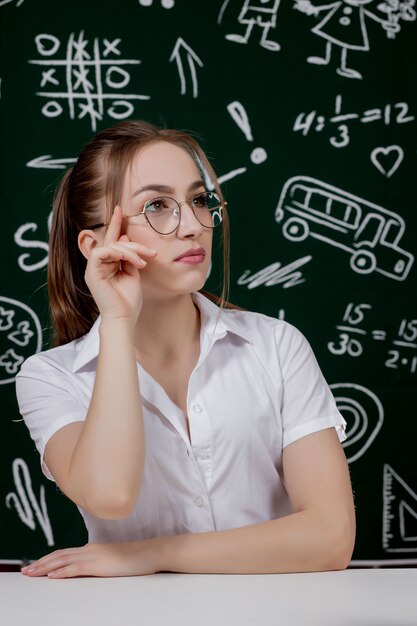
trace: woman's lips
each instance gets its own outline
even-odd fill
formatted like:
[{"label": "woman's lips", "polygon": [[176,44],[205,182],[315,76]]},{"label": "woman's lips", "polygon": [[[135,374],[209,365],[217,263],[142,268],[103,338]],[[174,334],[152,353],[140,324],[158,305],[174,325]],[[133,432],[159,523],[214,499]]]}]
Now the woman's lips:
[{"label": "woman's lips", "polygon": [[202,247],[197,249],[190,249],[179,256],[173,261],[178,262],[190,264],[198,264],[203,262],[205,258],[205,251]]}]

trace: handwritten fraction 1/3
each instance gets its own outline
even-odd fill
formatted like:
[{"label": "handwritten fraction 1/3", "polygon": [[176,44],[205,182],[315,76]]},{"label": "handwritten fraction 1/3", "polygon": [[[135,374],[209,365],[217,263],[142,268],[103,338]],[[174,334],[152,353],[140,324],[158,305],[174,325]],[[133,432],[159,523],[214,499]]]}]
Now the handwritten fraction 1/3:
[{"label": "handwritten fraction 1/3", "polygon": [[365,110],[359,113],[355,112],[342,113],[342,95],[338,94],[335,100],[335,111],[334,115],[326,116],[314,110],[307,112],[302,112],[298,114],[295,120],[293,128],[293,132],[300,132],[306,137],[311,131],[320,132],[327,128],[331,129],[335,125],[336,132],[330,137],[329,141],[332,146],[336,148],[342,148],[348,146],[350,142],[349,124],[356,120],[363,124],[381,122],[387,126],[395,124],[399,125],[409,123],[415,121],[415,116],[409,114],[409,105],[405,102],[399,102]]},{"label": "handwritten fraction 1/3", "polygon": [[40,34],[35,37],[35,43],[40,59],[30,59],[29,63],[41,66],[42,70],[40,85],[41,90],[35,94],[48,100],[42,108],[42,114],[50,119],[64,114],[63,102],[67,104],[70,119],[81,119],[87,116],[90,117],[92,130],[96,130],[98,121],[103,119],[104,113],[117,120],[131,116],[134,111],[134,101],[151,99],[149,95],[128,93],[124,91],[131,79],[130,68],[141,63],[139,59],[122,59],[119,47],[122,39],[110,40],[98,37],[91,41],[84,37],[82,30],[77,37],[71,33],[65,46],[65,58],[60,58],[64,45],[57,36],[49,34]]},{"label": "handwritten fraction 1/3", "polygon": [[[336,329],[339,333],[338,339],[334,341],[329,341],[327,345],[329,351],[336,356],[347,355],[353,357],[359,357],[363,352],[363,342],[368,333],[363,327],[367,311],[371,311],[372,305],[365,303],[349,303],[344,312],[341,324],[336,325]],[[415,353],[417,349],[417,319],[404,319],[400,321],[396,338],[392,340],[392,349],[388,350],[384,365],[391,369],[406,368],[413,375],[417,369],[417,357]],[[369,331],[374,341],[386,341],[388,333],[384,330],[377,329]]]}]

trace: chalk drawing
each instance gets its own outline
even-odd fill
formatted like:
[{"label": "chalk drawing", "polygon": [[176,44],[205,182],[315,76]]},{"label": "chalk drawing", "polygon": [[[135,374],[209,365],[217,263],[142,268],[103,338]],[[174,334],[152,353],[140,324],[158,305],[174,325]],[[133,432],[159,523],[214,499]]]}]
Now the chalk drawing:
[{"label": "chalk drawing", "polygon": [[25,304],[19,301],[4,296],[0,296],[0,385],[14,382],[16,376],[24,360],[33,353],[40,351],[42,344],[42,331],[39,319],[35,312]]},{"label": "chalk drawing", "polygon": [[[175,0],[161,0],[161,4],[162,8],[169,9],[173,8],[175,5]],[[139,4],[144,7],[148,7],[153,5],[153,0],[138,0]]]},{"label": "chalk drawing", "polygon": [[401,147],[396,145],[392,145],[387,147],[376,147],[371,153],[370,157],[373,164],[382,174],[389,178],[395,173],[403,160],[404,156],[404,153]]},{"label": "chalk drawing", "polygon": [[[227,105],[227,110],[233,119],[242,131],[248,141],[252,142],[253,138],[248,116],[244,107],[239,101],[234,101]],[[267,154],[264,148],[258,147],[252,150],[250,157],[253,164],[260,164],[267,159]]]},{"label": "chalk drawing", "polygon": [[392,339],[388,338],[388,331],[381,327],[369,329],[368,316],[373,307],[369,304],[349,302],[343,314],[342,322],[335,327],[338,334],[338,339],[327,342],[327,348],[332,355],[340,357],[344,356],[356,358],[363,354],[370,340],[377,342],[383,342],[391,340],[391,347],[385,355],[383,365],[391,369],[401,369],[415,375],[417,368],[417,319],[401,318],[398,328],[397,335]]},{"label": "chalk drawing", "polygon": [[[342,94],[337,94],[335,98],[335,110],[334,115],[325,115],[323,111],[314,110],[297,114],[293,127],[293,132],[301,132],[304,137],[313,132],[327,134],[331,133],[329,141],[334,148],[344,148],[350,144],[350,127],[352,123],[371,124],[380,123],[386,126],[400,125],[410,123],[415,120],[415,116],[409,114],[411,108],[407,102],[397,102],[375,107],[358,112],[350,110],[342,112]],[[370,157],[376,167],[375,158],[382,167],[379,151],[387,152],[387,158],[390,162],[390,168],[394,165],[399,165],[402,159],[397,163],[393,162],[391,158],[399,159],[398,154],[403,156],[402,149],[398,146],[390,146],[386,148],[376,148],[376,155]],[[358,129],[358,133],[363,134],[363,129]]]},{"label": "chalk drawing", "polygon": [[191,77],[192,89],[192,94],[194,98],[198,98],[198,82],[197,78],[196,63],[199,67],[203,67],[203,63],[193,49],[180,37],[178,37],[172,53],[169,59],[169,63],[175,61],[177,66],[177,70],[180,78],[180,91],[181,95],[185,95],[187,92],[187,82],[184,69],[185,62],[187,63]]},{"label": "chalk drawing", "polygon": [[336,71],[339,75],[347,78],[362,79],[361,73],[357,70],[347,66],[347,51],[370,52],[370,46],[366,22],[369,18],[380,24],[390,39],[394,38],[401,29],[400,20],[410,21],[415,18],[409,10],[399,10],[399,4],[414,4],[415,0],[404,3],[398,3],[398,11],[388,9],[388,5],[376,5],[377,10],[384,11],[386,15],[375,13],[364,7],[371,4],[375,0],[342,0],[327,4],[316,6],[309,0],[295,0],[294,8],[308,15],[318,16],[320,12],[325,12],[324,18],[312,29],[312,33],[324,39],[326,43],[325,53],[324,57],[311,56],[306,59],[308,63],[319,65],[328,65],[331,60],[333,46],[337,46],[340,51],[340,58],[339,65]]},{"label": "chalk drawing", "polygon": [[[237,21],[246,28],[244,34],[234,34],[232,33],[224,35],[226,39],[235,43],[246,44],[248,43],[255,26],[260,28],[261,34],[259,45],[270,51],[280,51],[280,44],[268,38],[270,29],[276,27],[277,18],[277,14],[281,0],[245,0],[242,5]],[[222,5],[218,17],[218,23],[221,23],[226,8],[229,0],[226,0]]]},{"label": "chalk drawing", "polygon": [[27,162],[25,166],[33,168],[56,169],[65,169],[74,164],[77,160],[77,158],[57,158],[53,159],[51,155],[42,155]]},{"label": "chalk drawing", "polygon": [[363,456],[373,442],[380,431],[384,420],[384,410],[381,402],[375,394],[363,386],[351,383],[338,383],[329,385],[335,398],[337,406],[347,423],[347,439],[342,444],[349,464],[353,463]]},{"label": "chalk drawing", "polygon": [[[105,114],[114,119],[118,120],[130,117],[134,112],[134,102],[140,100],[150,100],[150,95],[124,92],[130,81],[130,67],[139,65],[142,61],[135,59],[122,59],[119,47],[121,39],[94,38],[92,42],[85,37],[82,30],[77,37],[71,32],[65,47],[65,53],[57,58],[64,45],[58,37],[45,33],[35,36],[35,45],[41,59],[32,59],[28,62],[42,67],[42,73],[40,85],[44,90],[38,91],[36,95],[47,100],[42,109],[42,114],[48,118],[58,117],[64,113],[64,103],[67,104],[69,116],[71,120],[89,117],[93,132],[97,127],[97,122],[103,120]],[[46,89],[50,83],[52,90]]]},{"label": "chalk drawing", "polygon": [[369,274],[375,271],[387,277],[400,281],[406,280],[414,261],[414,256],[400,248],[399,244],[405,230],[405,222],[401,216],[393,212],[324,182],[307,176],[296,176],[285,182],[275,213],[276,222],[281,223],[284,236],[291,241],[299,242],[311,237],[350,253],[350,268],[360,274]]},{"label": "chalk drawing", "polygon": [[412,356],[417,349],[417,319],[409,319],[405,318],[400,321],[397,333],[397,337],[392,342],[392,349],[388,351],[388,357],[384,363],[386,367],[393,369],[407,369],[412,374],[416,373],[417,369],[417,355]]},{"label": "chalk drawing", "polygon": [[[48,262],[49,246],[47,241],[43,241],[30,239],[26,239],[26,235],[31,232],[36,232],[38,228],[37,224],[32,222],[21,225],[16,231],[14,235],[14,241],[20,248],[35,250],[41,250],[44,252],[44,256],[39,260],[32,262],[31,253],[22,253],[17,259],[20,269],[26,272],[30,272],[35,271],[47,266]],[[52,211],[48,217],[47,223],[48,233],[50,232],[52,216]],[[40,256],[36,253],[35,258]]]},{"label": "chalk drawing", "polygon": [[48,546],[52,546],[55,544],[51,525],[47,509],[45,494],[45,488],[41,484],[40,491],[39,503],[33,491],[32,483],[28,466],[23,459],[17,458],[13,462],[12,469],[16,492],[11,492],[7,495],[5,500],[7,508],[11,509],[14,508],[21,522],[34,531],[36,530],[37,522],[44,534]]},{"label": "chalk drawing", "polygon": [[305,282],[303,275],[299,268],[308,263],[313,257],[308,255],[284,266],[279,262],[273,263],[265,268],[254,273],[251,273],[251,270],[246,270],[240,277],[237,282],[238,285],[245,285],[250,290],[260,286],[270,287],[278,284],[282,284],[283,288],[288,288]]},{"label": "chalk drawing", "polygon": [[389,464],[385,464],[383,476],[383,513],[382,536],[382,544],[384,551],[391,553],[397,553],[402,552],[406,553],[417,552],[417,493],[411,489],[404,479],[399,476]]},{"label": "chalk drawing", "polygon": [[[378,5],[378,9],[386,13],[390,24],[397,25],[400,20],[409,21],[414,21],[416,18],[416,12],[414,8],[415,4],[415,0],[387,0],[379,4]],[[396,31],[387,30],[387,38],[394,39],[396,35]]]},{"label": "chalk drawing", "polygon": [[[16,0],[0,0],[0,7],[15,1]],[[25,0],[17,0],[16,3],[16,7],[18,7],[22,5],[24,1]]]}]

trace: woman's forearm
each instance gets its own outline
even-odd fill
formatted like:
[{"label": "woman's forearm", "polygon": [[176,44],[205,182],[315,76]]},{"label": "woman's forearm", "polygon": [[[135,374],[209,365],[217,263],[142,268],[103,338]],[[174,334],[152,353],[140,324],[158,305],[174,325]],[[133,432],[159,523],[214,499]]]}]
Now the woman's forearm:
[{"label": "woman's forearm", "polygon": [[317,511],[310,510],[296,513],[275,520],[231,530],[172,536],[159,539],[159,569],[163,571],[172,571],[186,573],[239,573],[246,574],[318,571],[344,569],[350,561],[354,540],[354,521],[347,516],[331,522]]},{"label": "woman's forearm", "polygon": [[91,402],[83,428],[72,456],[69,471],[72,483],[77,484],[82,495],[82,502],[76,502],[99,517],[110,518],[126,517],[137,500],[142,482],[144,462],[144,439],[143,418],[140,397],[136,358],[131,329],[123,320],[113,320],[100,323],[100,347],[95,382]]}]

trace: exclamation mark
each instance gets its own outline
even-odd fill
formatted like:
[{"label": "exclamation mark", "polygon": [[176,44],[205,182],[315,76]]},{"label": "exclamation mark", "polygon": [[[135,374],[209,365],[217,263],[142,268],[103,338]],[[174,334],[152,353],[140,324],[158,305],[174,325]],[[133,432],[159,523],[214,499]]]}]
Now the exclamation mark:
[{"label": "exclamation mark", "polygon": [[[248,141],[252,142],[253,138],[248,116],[245,109],[241,103],[237,101],[234,101],[227,106],[227,109],[233,119],[242,131]],[[263,162],[267,159],[267,154],[264,148],[260,147],[257,147],[252,150],[250,157],[251,161],[255,164],[259,164]]]}]

